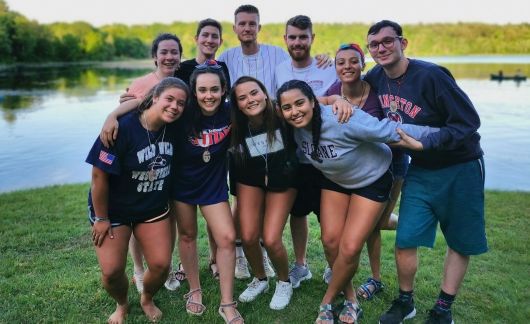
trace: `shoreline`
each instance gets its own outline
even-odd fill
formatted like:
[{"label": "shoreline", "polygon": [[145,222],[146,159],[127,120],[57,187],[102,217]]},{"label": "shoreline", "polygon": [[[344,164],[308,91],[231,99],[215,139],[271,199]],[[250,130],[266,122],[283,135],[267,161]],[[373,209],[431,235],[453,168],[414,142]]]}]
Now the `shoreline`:
[{"label": "shoreline", "polygon": [[[68,62],[54,62],[32,63],[14,63],[12,64],[0,63],[0,72],[21,69],[44,68],[66,67],[73,66],[89,66],[102,68],[137,69],[148,69],[153,67],[152,59],[147,58],[145,59],[127,59],[111,61],[90,61]],[[530,55],[526,54],[508,54],[504,55],[494,54],[475,54],[471,55],[461,55],[449,56],[445,55],[435,56],[412,56],[412,58],[430,61],[438,64],[442,63],[446,64],[451,63],[467,63],[486,64],[491,63],[514,64],[530,64]],[[368,57],[365,62],[374,62],[372,58]],[[183,57],[181,61],[189,59]]]},{"label": "shoreline", "polygon": [[[61,187],[74,186],[86,186],[88,190],[90,186],[90,182],[75,182],[73,183],[66,183],[60,184],[46,185],[38,187],[26,188],[15,189],[7,191],[0,191],[0,196],[12,194],[18,194],[24,192],[29,192],[43,190],[49,190],[53,188]],[[485,188],[484,191],[487,192],[515,193],[520,193],[524,194],[526,193],[530,193],[530,190],[518,189],[507,189],[489,188]]]}]

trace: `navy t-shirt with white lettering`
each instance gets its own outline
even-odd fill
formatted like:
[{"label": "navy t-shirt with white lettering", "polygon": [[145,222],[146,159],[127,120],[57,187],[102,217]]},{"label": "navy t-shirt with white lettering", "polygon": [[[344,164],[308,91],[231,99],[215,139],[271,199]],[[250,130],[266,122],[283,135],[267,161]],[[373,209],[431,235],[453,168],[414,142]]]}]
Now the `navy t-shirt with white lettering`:
[{"label": "navy t-shirt with white lettering", "polygon": [[[230,143],[230,132],[231,128],[230,113],[230,106],[225,101],[213,116],[200,115],[200,124],[202,131],[196,137],[190,130],[191,120],[187,119],[183,122],[186,126],[179,131],[183,132],[178,137],[178,143],[176,147],[174,173],[172,195],[172,199],[194,205],[210,205],[228,200],[227,169],[227,153]],[[203,158],[206,149],[209,153],[210,160],[206,163]],[[201,109],[198,107],[191,107],[188,109]]]},{"label": "navy t-shirt with white lettering", "polygon": [[[85,161],[109,174],[108,216],[114,222],[133,222],[148,219],[159,215],[167,209],[169,196],[171,164],[173,158],[175,135],[177,127],[175,123],[167,124],[164,131],[164,127],[155,132],[149,132],[150,143],[148,137],[148,133],[140,122],[140,115],[138,111],[133,111],[119,118],[119,133],[114,145],[108,149],[104,147],[101,141],[97,138]],[[89,192],[88,202],[89,207],[93,207],[91,193]],[[148,172],[151,168],[155,171],[150,181]]]}]

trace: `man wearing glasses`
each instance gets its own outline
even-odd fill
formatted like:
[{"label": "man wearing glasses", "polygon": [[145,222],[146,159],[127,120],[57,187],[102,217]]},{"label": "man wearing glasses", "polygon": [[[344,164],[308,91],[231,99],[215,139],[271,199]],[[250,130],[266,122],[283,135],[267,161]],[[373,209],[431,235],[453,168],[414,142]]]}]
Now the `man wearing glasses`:
[{"label": "man wearing glasses", "polygon": [[468,96],[459,88],[450,72],[446,68],[420,60],[408,59],[404,53],[409,41],[402,35],[402,27],[395,22],[384,20],[370,26],[367,37],[367,48],[377,64],[364,78],[376,89],[386,117],[406,123],[440,127],[440,131],[419,142],[402,133],[404,145],[412,157],[411,166],[406,176],[401,199],[396,239],[396,258],[399,286],[399,294],[387,312],[380,317],[379,323],[399,323],[416,315],[413,297],[414,279],[418,266],[417,248],[421,246],[433,247],[438,222],[448,245],[440,294],[434,306],[429,312],[427,323],[452,323],[451,306],[467,270],[470,256],[486,252],[488,248],[485,234],[484,211],[484,168],[479,133],[480,119]]}]

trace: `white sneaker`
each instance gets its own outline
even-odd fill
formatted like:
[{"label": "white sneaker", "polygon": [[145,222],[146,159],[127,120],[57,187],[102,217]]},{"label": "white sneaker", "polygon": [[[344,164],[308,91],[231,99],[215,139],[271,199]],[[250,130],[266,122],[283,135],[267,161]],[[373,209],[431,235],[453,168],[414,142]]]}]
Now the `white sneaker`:
[{"label": "white sneaker", "polygon": [[331,280],[332,275],[332,271],[330,267],[328,266],[326,266],[326,268],[322,277],[323,277],[324,282],[329,285],[329,284]]},{"label": "white sneaker", "polygon": [[274,310],[280,310],[285,308],[289,303],[293,293],[293,288],[291,282],[284,282],[279,280],[277,282],[275,292],[270,303],[270,308]]},{"label": "white sneaker", "polygon": [[134,272],[132,279],[132,281],[135,285],[137,290],[140,294],[143,292],[144,287],[143,283],[144,273],[138,273]]},{"label": "white sneaker", "polygon": [[168,277],[164,284],[164,285],[167,290],[174,291],[180,287],[180,281],[176,279],[176,275],[175,271],[171,270],[168,275]]},{"label": "white sneaker", "polygon": [[275,277],[276,275],[275,271],[273,267],[266,251],[265,248],[262,247],[263,260],[263,264],[266,276],[269,278]]},{"label": "white sneaker", "polygon": [[252,281],[239,297],[240,302],[250,302],[256,299],[258,295],[259,295],[268,291],[269,288],[268,281],[269,280],[261,281],[257,278],[254,278]]},{"label": "white sneaker", "polygon": [[250,274],[246,258],[243,256],[236,258],[235,269],[235,277],[238,279],[245,279],[250,278]]}]

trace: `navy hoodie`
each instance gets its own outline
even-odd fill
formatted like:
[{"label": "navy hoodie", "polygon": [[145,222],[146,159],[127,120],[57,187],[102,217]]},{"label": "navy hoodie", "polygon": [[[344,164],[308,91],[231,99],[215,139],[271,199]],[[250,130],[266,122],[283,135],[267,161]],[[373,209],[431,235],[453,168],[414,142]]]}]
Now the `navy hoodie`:
[{"label": "navy hoodie", "polygon": [[[425,151],[409,151],[413,165],[431,169],[436,169],[476,159],[482,156],[483,152],[480,146],[480,136],[477,131],[480,126],[480,120],[478,114],[469,98],[457,84],[450,72],[445,68],[432,63],[413,59],[409,59],[409,64],[405,74],[394,80],[387,77],[382,67],[378,65],[368,72],[365,79],[375,88],[386,118],[409,124],[422,125],[441,128],[439,132],[433,133],[421,139]],[[390,104],[393,100],[397,104]]]}]

